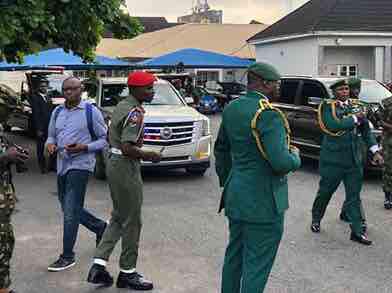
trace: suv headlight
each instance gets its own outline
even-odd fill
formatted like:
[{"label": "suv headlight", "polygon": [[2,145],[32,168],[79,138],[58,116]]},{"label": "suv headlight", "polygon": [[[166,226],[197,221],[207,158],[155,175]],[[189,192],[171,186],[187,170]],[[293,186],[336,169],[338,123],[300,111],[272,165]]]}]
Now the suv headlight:
[{"label": "suv headlight", "polygon": [[206,136],[210,135],[210,122],[208,118],[204,118],[201,122],[202,122],[202,129],[201,127],[202,133],[201,131],[202,136]]}]

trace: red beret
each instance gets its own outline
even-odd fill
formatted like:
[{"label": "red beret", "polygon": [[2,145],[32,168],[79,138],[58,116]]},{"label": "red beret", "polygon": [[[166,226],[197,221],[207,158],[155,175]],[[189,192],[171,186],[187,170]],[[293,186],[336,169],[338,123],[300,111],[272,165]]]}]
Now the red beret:
[{"label": "red beret", "polygon": [[156,82],[156,78],[155,75],[152,74],[147,72],[141,71],[137,71],[130,73],[128,76],[128,86],[137,86],[141,87],[148,86],[154,83],[155,80]]}]

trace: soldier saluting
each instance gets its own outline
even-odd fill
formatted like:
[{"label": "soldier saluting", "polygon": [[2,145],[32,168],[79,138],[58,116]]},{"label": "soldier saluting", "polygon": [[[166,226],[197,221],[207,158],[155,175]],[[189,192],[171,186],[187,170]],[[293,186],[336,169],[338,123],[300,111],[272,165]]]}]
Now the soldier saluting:
[{"label": "soldier saluting", "polygon": [[335,95],[335,100],[324,101],[319,108],[319,124],[324,133],[320,156],[320,180],[318,193],[313,204],[312,213],[312,221],[311,230],[315,233],[320,233],[320,223],[325,213],[329,201],[341,182],[343,181],[346,190],[345,215],[351,224],[351,235],[350,239],[365,245],[370,245],[373,243],[368,238],[366,230],[362,227],[361,206],[360,194],[362,186],[363,174],[362,139],[366,143],[367,147],[373,154],[373,164],[382,164],[383,159],[379,152],[379,148],[374,136],[371,132],[369,122],[362,112],[353,115],[353,102],[349,100],[349,86],[347,80],[340,80],[329,86]]},{"label": "soldier saluting", "polygon": [[273,97],[280,79],[280,75],[275,68],[268,64],[262,63],[256,63],[248,68],[248,87],[247,94],[229,104],[223,113],[222,121],[215,145],[216,169],[220,183],[224,188],[221,205],[224,209],[229,222],[230,238],[226,251],[222,276],[222,293],[250,293],[263,292],[275,258],[283,232],[285,211],[288,207],[288,188],[286,174],[299,168],[300,164],[299,151],[294,148],[290,148],[290,130],[286,119],[283,114],[269,103],[269,98]]}]

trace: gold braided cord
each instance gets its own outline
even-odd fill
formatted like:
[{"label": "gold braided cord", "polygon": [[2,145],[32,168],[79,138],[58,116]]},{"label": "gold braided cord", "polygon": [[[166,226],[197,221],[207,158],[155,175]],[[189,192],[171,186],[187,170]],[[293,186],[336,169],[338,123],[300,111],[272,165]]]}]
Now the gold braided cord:
[{"label": "gold braided cord", "polygon": [[336,101],[333,101],[331,104],[331,110],[333,118],[335,121],[340,122],[340,120],[337,116],[336,111]]},{"label": "gold braided cord", "polygon": [[[337,137],[341,136],[345,134],[345,131],[331,132],[333,131],[328,130],[323,121],[322,116],[322,108],[324,103],[320,103],[318,110],[318,122],[321,130],[325,133],[331,136]],[[337,116],[336,113],[336,109],[335,102],[333,102],[331,103],[332,111],[332,115],[334,118],[334,120],[336,116],[337,121],[339,121]]]},{"label": "gold braided cord", "polygon": [[270,160],[269,159],[266,153],[259,133],[257,127],[257,122],[261,115],[265,110],[271,110],[277,112],[281,117],[282,118],[286,134],[286,139],[288,148],[290,149],[291,147],[291,133],[288,121],[285,116],[284,114],[281,110],[274,107],[272,105],[270,102],[264,99],[260,99],[259,104],[260,107],[255,114],[251,122],[251,125],[252,133],[255,138],[257,147],[262,155],[266,160]]}]

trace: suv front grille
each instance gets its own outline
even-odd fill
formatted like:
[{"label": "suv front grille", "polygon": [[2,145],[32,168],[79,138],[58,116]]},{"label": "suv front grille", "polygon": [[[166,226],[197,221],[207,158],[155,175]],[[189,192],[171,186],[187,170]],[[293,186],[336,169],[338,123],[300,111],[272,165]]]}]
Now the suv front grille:
[{"label": "suv front grille", "polygon": [[144,136],[144,145],[168,146],[179,145],[189,143],[193,142],[192,141],[195,130],[194,122],[169,122],[165,123],[145,123]]}]

